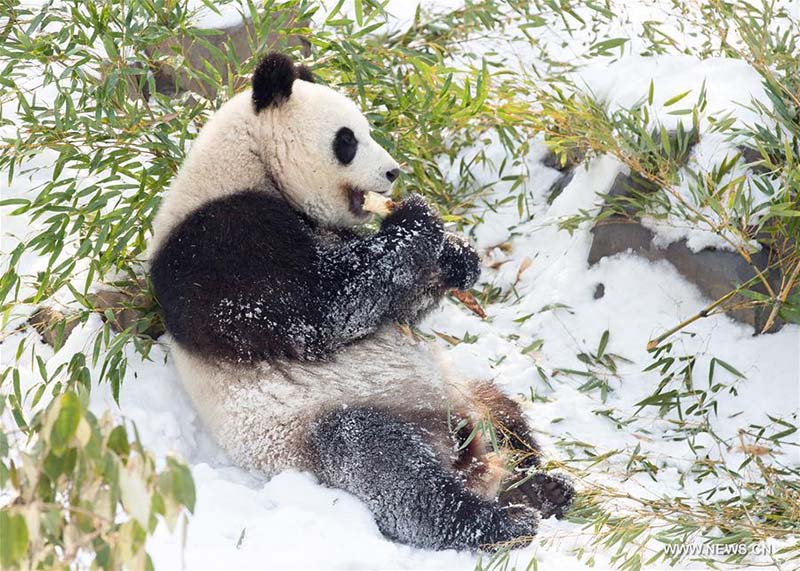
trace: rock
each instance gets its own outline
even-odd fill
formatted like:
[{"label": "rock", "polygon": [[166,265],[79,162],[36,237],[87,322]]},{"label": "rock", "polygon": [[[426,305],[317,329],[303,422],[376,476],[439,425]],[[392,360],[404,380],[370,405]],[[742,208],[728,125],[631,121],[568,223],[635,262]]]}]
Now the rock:
[{"label": "rock", "polygon": [[107,287],[88,297],[97,312],[101,314],[104,320],[110,323],[114,331],[119,332],[124,330],[141,322],[148,324],[140,334],[156,339],[162,335],[165,330],[162,318],[157,303],[149,291],[145,279],[141,278],[136,281],[117,287]]},{"label": "rock", "polygon": [[[165,331],[162,317],[157,303],[149,291],[145,280],[141,278],[136,281],[116,287],[107,286],[96,293],[88,296],[89,301],[93,304],[95,311],[100,314],[104,321],[109,322],[114,331],[120,332],[141,322],[144,329],[140,334],[157,340]],[[49,345],[55,347],[63,326],[63,343],[80,321],[78,313],[67,315],[50,307],[41,307],[36,309],[27,322],[42,336],[42,340]]]},{"label": "rock", "polygon": [[592,229],[593,239],[588,258],[589,265],[594,265],[605,257],[628,251],[644,255],[656,248],[652,248],[653,233],[636,221],[619,216],[612,217],[599,222]]},{"label": "rock", "polygon": [[562,176],[553,183],[548,191],[547,204],[552,204],[555,199],[560,195],[573,179],[575,168],[582,162],[585,157],[586,153],[576,148],[566,153],[563,164],[561,157],[552,151],[549,151],[542,160],[542,164],[547,167],[561,172]]},{"label": "rock", "polygon": [[541,162],[545,166],[564,173],[571,171],[585,159],[586,155],[586,151],[576,147],[566,152],[563,157],[563,162],[561,157],[551,150],[549,150]]},{"label": "rock", "polygon": [[605,294],[605,287],[603,283],[598,283],[595,288],[593,295],[593,297],[595,300],[603,298]]},{"label": "rock", "polygon": [[550,188],[548,192],[547,204],[552,204],[555,200],[571,182],[574,176],[574,168],[560,177]]},{"label": "rock", "polygon": [[[272,49],[279,49],[291,46],[302,46],[304,55],[310,53],[310,45],[307,40],[298,36],[285,36],[274,31],[261,39],[252,21],[246,20],[225,28],[214,30],[206,30],[202,38],[194,38],[187,36],[167,39],[147,53],[150,59],[156,62],[153,71],[156,90],[160,93],[171,96],[190,91],[210,99],[216,97],[216,81],[194,76],[186,71],[191,68],[202,75],[209,75],[209,66],[220,75],[220,85],[226,85],[232,77],[245,83],[249,80],[241,75],[239,66],[254,55],[253,46],[262,54]],[[231,68],[226,56],[229,50],[235,55],[236,68]],[[278,10],[272,17],[275,22],[281,22],[285,17],[284,12]],[[148,83],[144,82],[139,91],[145,98],[149,98]],[[283,27],[294,27],[298,24],[289,14]],[[179,66],[173,64],[177,59]]]},{"label": "rock", "polygon": [[766,174],[771,172],[769,168],[764,165],[764,160],[759,150],[743,145],[739,145],[737,148],[741,154],[742,160],[754,174]]},{"label": "rock", "polygon": [[[643,256],[652,261],[665,260],[671,263],[683,277],[695,285],[712,301],[720,298],[755,276],[753,265],[764,273],[769,264],[769,249],[765,246],[763,250],[753,255],[751,265],[739,253],[712,249],[694,252],[688,248],[686,240],[677,241],[664,248],[658,248],[653,245],[654,233],[637,221],[639,211],[630,199],[644,197],[658,190],[658,186],[636,173],[619,173],[607,193],[606,204],[603,209],[605,216],[592,228],[593,239],[588,258],[589,264],[593,265],[605,257],[628,251]],[[732,307],[725,313],[734,319],[752,325],[757,333],[762,330],[769,316],[770,308],[763,306],[747,306],[748,298],[739,295],[727,302],[726,307]],[[689,134],[687,148],[681,149],[675,158],[681,164],[686,162],[699,139],[693,131]],[[741,147],[742,154],[748,162],[755,162],[761,158],[757,151]],[[766,277],[774,291],[779,290],[780,272],[772,271]],[[751,289],[767,295],[767,291],[761,282],[756,282]],[[676,132],[669,132],[671,144],[675,149],[679,138]],[[769,331],[777,330],[784,324],[777,319]]]},{"label": "rock", "polygon": [[619,173],[613,182],[611,187],[606,195],[606,209],[611,209],[618,213],[624,213],[631,216],[635,216],[638,211],[628,198],[633,197],[645,197],[658,191],[658,185],[636,173],[627,174],[623,173]]},{"label": "rock", "polygon": [[38,307],[28,319],[28,323],[41,335],[43,342],[55,348],[60,335],[62,344],[67,340],[79,321],[74,315],[71,319],[66,315],[55,309],[47,307]]},{"label": "rock", "polygon": [[[665,260],[671,263],[683,277],[695,285],[711,300],[719,299],[739,285],[751,279],[755,274],[753,268],[738,253],[720,250],[706,249],[696,253],[687,248],[686,239],[672,243],[664,250],[653,245],[653,233],[638,222],[619,216],[613,216],[595,225],[592,231],[593,240],[588,259],[591,266],[606,257],[625,252],[633,252],[652,261]],[[727,310],[726,314],[737,320],[752,325],[757,333],[761,331],[767,320],[771,308],[759,305],[755,307],[744,307]],[[763,270],[769,265],[769,256],[764,250],[752,256],[753,265]],[[780,277],[778,272],[773,271],[766,276],[773,290],[779,289]],[[745,296],[737,295],[727,305],[732,306],[749,301]],[[766,289],[759,281],[750,289],[766,294]],[[777,331],[783,324],[777,320],[769,331]]]}]

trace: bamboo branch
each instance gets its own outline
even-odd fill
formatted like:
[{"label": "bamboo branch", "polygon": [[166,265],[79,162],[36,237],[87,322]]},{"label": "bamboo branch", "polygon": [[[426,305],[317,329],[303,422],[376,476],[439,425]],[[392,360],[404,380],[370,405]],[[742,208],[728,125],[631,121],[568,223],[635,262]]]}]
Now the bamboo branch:
[{"label": "bamboo branch", "polygon": [[762,334],[768,331],[772,327],[780,309],[787,299],[789,294],[798,278],[800,274],[800,261],[798,261],[793,270],[786,285],[782,288],[778,297],[775,302],[765,325],[761,331]]},{"label": "bamboo branch", "polygon": [[738,288],[729,292],[699,312],[670,329],[666,332],[647,343],[647,350],[651,351],[655,349],[667,338],[694,322],[711,314],[714,309],[724,303],[740,291]]}]

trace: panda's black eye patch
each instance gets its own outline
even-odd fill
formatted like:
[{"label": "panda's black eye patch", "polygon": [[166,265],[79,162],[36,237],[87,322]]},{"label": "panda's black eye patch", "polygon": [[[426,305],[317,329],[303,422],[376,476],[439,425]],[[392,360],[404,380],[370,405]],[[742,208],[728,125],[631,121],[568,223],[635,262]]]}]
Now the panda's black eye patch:
[{"label": "panda's black eye patch", "polygon": [[333,143],[333,150],[337,159],[341,164],[346,165],[350,163],[355,158],[358,142],[352,130],[346,127],[341,127],[336,134]]}]

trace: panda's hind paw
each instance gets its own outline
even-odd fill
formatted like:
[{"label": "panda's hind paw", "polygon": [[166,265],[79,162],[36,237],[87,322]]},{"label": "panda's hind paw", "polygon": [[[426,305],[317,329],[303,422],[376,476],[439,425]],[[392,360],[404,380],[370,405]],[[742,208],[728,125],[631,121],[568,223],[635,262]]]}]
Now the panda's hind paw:
[{"label": "panda's hind paw", "polygon": [[507,504],[523,502],[536,509],[540,512],[542,518],[548,518],[554,515],[558,519],[562,519],[570,508],[575,498],[575,491],[570,478],[562,473],[537,471],[527,477],[520,483],[510,488],[501,495],[500,500]]},{"label": "panda's hind paw", "polygon": [[556,472],[536,472],[529,481],[522,485],[522,489],[531,500],[534,506],[539,509],[543,518],[547,518],[554,515],[559,519],[563,518],[573,503],[575,496],[575,490],[570,478],[564,474]]}]

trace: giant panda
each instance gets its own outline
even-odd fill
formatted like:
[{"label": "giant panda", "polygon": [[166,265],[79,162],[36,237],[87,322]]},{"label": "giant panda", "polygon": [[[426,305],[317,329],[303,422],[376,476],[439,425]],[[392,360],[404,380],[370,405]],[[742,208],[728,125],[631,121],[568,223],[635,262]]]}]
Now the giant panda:
[{"label": "giant panda", "polygon": [[171,338],[171,356],[206,428],[238,465],[270,475],[288,468],[312,472],[322,484],[349,491],[367,504],[384,536],[421,548],[479,549],[513,541],[530,542],[541,516],[563,516],[574,494],[565,477],[541,471],[539,449],[518,405],[489,383],[461,379],[433,349],[406,336],[398,324],[414,324],[438,303],[448,289],[472,287],[480,273],[479,257],[467,241],[445,230],[441,219],[419,194],[408,197],[371,233],[363,228],[369,216],[362,209],[365,191],[388,194],[400,173],[398,163],[373,140],[367,120],[352,101],[331,88],[315,83],[309,70],[281,53],[270,53],[256,66],[251,87],[225,103],[201,130],[163,200],[153,224],[150,277]]}]

